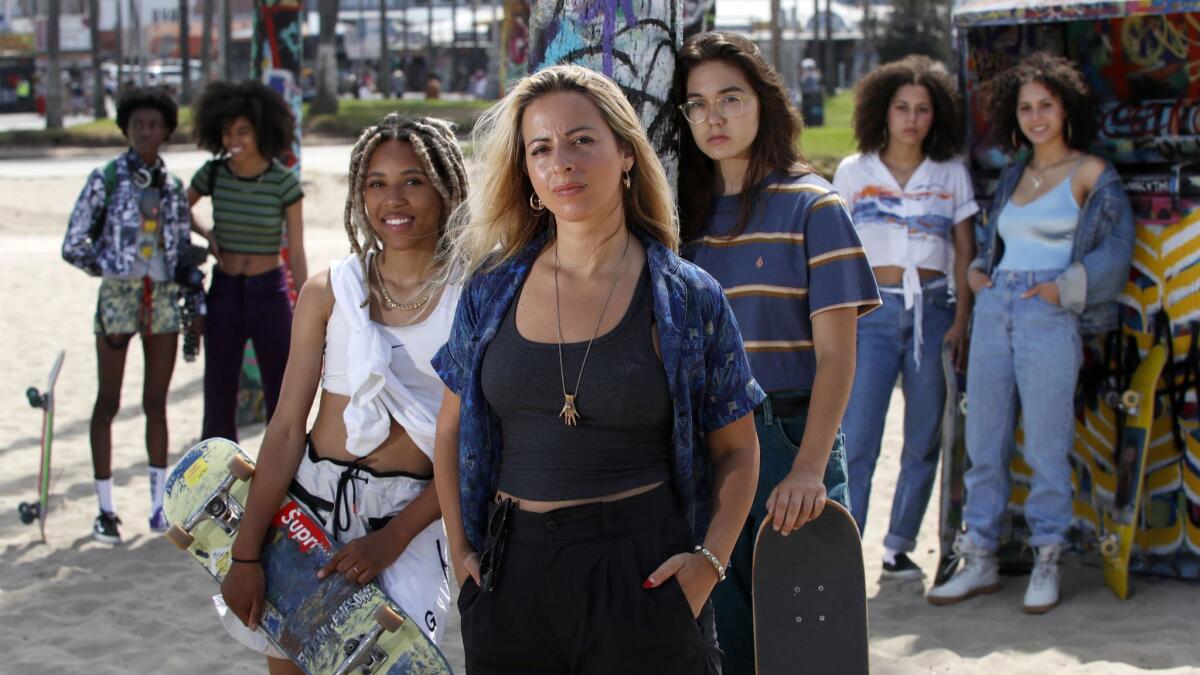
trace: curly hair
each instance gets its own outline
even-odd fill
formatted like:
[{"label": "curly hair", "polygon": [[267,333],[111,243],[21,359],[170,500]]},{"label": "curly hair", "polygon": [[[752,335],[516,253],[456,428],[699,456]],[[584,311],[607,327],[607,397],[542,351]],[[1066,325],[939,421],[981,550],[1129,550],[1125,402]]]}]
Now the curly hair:
[{"label": "curly hair", "polygon": [[[766,62],[757,45],[746,37],[733,33],[711,31],[695,35],[685,41],[677,57],[674,81],[674,103],[681,104],[687,100],[687,78],[692,69],[705,62],[722,61],[739,69],[750,83],[760,103],[759,129],[751,148],[751,157],[740,198],[740,216],[730,236],[737,236],[747,225],[759,193],[762,180],[774,169],[811,171],[797,145],[804,126],[802,117],[789,98],[786,86],[777,71]],[[711,207],[715,163],[699,149],[686,119],[681,125],[680,165],[689,169],[680,173],[680,219],[683,241],[688,242],[702,235]]]},{"label": "curly hair", "polygon": [[[352,248],[363,267],[363,278],[368,279],[367,251],[380,252],[382,246],[369,222],[364,199],[364,184],[368,166],[375,150],[383,141],[395,139],[409,143],[422,164],[429,181],[442,200],[442,222],[438,224],[439,250],[448,244],[445,234],[450,214],[466,200],[469,190],[465,161],[451,123],[440,119],[428,117],[405,118],[396,113],[391,113],[362,132],[352,150],[349,168],[348,191],[344,216],[344,226]],[[445,255],[438,255],[437,260],[444,260]]]},{"label": "curly hair", "polygon": [[293,147],[295,118],[290,107],[280,94],[265,84],[255,79],[241,82],[215,81],[207,85],[193,109],[194,128],[193,133],[197,146],[218,156],[225,153],[222,137],[224,129],[239,117],[246,117],[254,129],[259,153],[268,160],[278,158]]},{"label": "curly hair", "polygon": [[994,142],[1005,152],[1013,153],[1030,144],[1020,129],[1017,117],[1018,96],[1022,85],[1035,81],[1044,86],[1061,101],[1066,113],[1064,139],[1069,147],[1086,151],[1097,132],[1098,122],[1091,92],[1083,76],[1068,59],[1043,52],[1035,52],[1024,58],[1016,65],[998,74],[984,85],[985,104],[984,114]]},{"label": "curly hair", "polygon": [[965,133],[960,96],[956,82],[941,63],[926,56],[916,54],[876,67],[860,81],[856,89],[856,105],[853,117],[853,126],[860,152],[869,153],[883,151],[888,143],[888,112],[896,92],[905,85],[919,85],[928,92],[933,107],[933,123],[922,144],[922,153],[936,161],[946,161],[956,156],[962,151]]},{"label": "curly hair", "polygon": [[120,98],[117,105],[117,115],[116,122],[123,134],[127,136],[127,130],[130,119],[135,111],[139,109],[152,109],[160,112],[168,129],[168,137],[176,130],[178,121],[178,107],[170,92],[162,87],[136,87],[128,90]]}]

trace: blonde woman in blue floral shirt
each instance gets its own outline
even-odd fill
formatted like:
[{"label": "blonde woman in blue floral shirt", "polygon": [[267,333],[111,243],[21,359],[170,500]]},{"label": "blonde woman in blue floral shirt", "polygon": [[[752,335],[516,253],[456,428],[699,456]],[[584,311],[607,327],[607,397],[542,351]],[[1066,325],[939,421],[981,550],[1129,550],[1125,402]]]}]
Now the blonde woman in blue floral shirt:
[{"label": "blonde woman in blue floral shirt", "polygon": [[433,361],[446,386],[435,444],[435,477],[457,579],[467,667],[470,673],[613,672],[718,673],[719,667],[709,595],[720,579],[750,505],[757,477],[757,445],[751,412],[763,396],[750,371],[734,318],[715,280],[677,256],[678,233],[669,185],[633,109],[614,82],[578,66],[554,66],[522,80],[477,125],[474,146],[484,166],[482,185],[472,198],[469,226],[457,228],[456,262],[468,279],[448,343]]}]

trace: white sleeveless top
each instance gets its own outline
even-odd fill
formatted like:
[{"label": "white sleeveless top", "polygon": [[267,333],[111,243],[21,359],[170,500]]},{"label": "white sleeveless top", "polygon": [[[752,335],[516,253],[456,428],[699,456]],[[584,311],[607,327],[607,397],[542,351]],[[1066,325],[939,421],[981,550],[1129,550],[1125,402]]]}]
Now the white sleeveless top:
[{"label": "white sleeveless top", "polygon": [[444,386],[431,365],[431,360],[448,338],[461,290],[457,285],[444,288],[437,304],[423,321],[409,326],[391,327],[370,320],[368,307],[362,306],[366,294],[361,265],[354,254],[330,265],[330,281],[335,297],[335,304],[326,328],[322,387],[331,393],[347,396],[351,399],[343,415],[347,431],[346,451],[362,458],[378,447],[389,435],[392,418],[404,427],[419,448],[432,460],[434,432]]}]

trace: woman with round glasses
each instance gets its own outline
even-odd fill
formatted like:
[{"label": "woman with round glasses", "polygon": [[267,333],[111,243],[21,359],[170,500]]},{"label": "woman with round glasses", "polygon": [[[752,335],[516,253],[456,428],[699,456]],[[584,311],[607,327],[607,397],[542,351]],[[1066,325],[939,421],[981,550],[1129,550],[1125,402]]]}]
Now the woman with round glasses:
[{"label": "woman with round glasses", "polygon": [[973,299],[966,282],[966,269],[974,255],[973,217],[978,211],[968,170],[960,157],[964,135],[957,84],[941,64],[923,56],[912,56],[878,67],[859,82],[853,123],[860,152],[841,161],[833,180],[834,188],[846,199],[883,297],[883,306],[860,321],[857,340],[858,369],[843,423],[846,434],[852,511],[861,531],[865,525],[873,473],[879,456],[888,406],[897,378],[902,376],[905,412],[901,469],[892,501],[891,518],[884,544],[883,577],[920,580],[923,571],[906,555],[913,550],[936,474],[945,386],[941,359],[944,343],[958,368],[965,368],[967,330]]},{"label": "woman with round glasses", "polygon": [[750,580],[754,536],[766,517],[784,535],[819,516],[827,497],[848,506],[845,459],[839,426],[854,376],[856,318],[880,303],[874,279],[844,203],[829,184],[804,163],[797,149],[802,123],[777,72],[768,66],[754,43],[738,35],[712,32],[691,37],[680,52],[674,88],[687,124],[683,128],[681,164],[690,168],[680,178],[681,221],[686,254],[721,283],[743,334],[752,372],[769,395],[754,414],[761,452],[757,494],[730,561],[734,583],[721,584],[713,594],[725,673],[754,673]]}]

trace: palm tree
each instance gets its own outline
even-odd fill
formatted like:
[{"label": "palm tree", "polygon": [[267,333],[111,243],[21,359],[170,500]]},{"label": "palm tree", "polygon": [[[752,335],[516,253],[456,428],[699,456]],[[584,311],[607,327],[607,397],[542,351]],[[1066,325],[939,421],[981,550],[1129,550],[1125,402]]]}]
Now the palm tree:
[{"label": "palm tree", "polygon": [[46,104],[46,129],[63,129],[63,116],[62,112],[63,101],[62,82],[60,64],[60,34],[61,0],[48,0],[48,13],[46,31],[46,44],[48,60],[43,84],[43,88]]},{"label": "palm tree", "polygon": [[320,24],[315,72],[317,87],[315,97],[310,108],[310,115],[327,114],[336,114],[338,110],[336,39],[336,27],[339,8],[339,0],[318,0],[318,8]]},{"label": "palm tree", "polygon": [[91,58],[93,74],[93,109],[94,119],[98,120],[105,119],[107,115],[103,72],[102,72],[99,40],[100,34],[99,25],[100,19],[99,0],[89,0],[89,26],[91,46]]},{"label": "palm tree", "polygon": [[212,40],[214,16],[214,4],[215,0],[202,0],[203,4],[203,11],[202,39],[201,50],[201,64],[203,83],[206,84],[211,80],[212,70]]},{"label": "palm tree", "polygon": [[380,55],[378,65],[378,89],[383,98],[390,98],[392,94],[392,72],[389,49],[387,10],[387,0],[379,0],[380,46]]},{"label": "palm tree", "polygon": [[190,103],[192,92],[192,84],[190,66],[190,9],[188,0],[179,0],[179,11],[180,15],[179,30],[181,69],[181,82],[180,103]]}]

